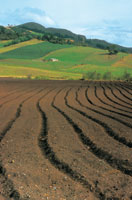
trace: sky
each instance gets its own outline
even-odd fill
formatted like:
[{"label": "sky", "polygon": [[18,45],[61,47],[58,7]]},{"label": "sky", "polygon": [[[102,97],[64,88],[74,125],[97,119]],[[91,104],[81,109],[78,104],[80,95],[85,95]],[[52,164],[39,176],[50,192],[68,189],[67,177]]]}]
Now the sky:
[{"label": "sky", "polygon": [[36,22],[48,27],[64,28],[70,30],[75,33],[85,35],[89,39],[101,39],[113,43],[128,47],[132,47],[132,0],[21,0],[23,1],[15,0],[0,0],[0,25],[8,26],[8,24],[16,25],[28,22]]}]

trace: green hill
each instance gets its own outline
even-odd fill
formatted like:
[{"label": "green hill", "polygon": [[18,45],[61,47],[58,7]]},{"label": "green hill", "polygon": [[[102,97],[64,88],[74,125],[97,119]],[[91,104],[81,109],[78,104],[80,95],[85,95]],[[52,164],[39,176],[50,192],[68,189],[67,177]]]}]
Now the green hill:
[{"label": "green hill", "polygon": [[[47,28],[40,24],[32,22],[27,23],[16,26],[10,26],[6,27],[0,26],[0,40],[14,40],[10,43],[13,44],[21,42],[34,38],[50,41],[48,42],[59,43],[68,43],[68,40],[74,42],[74,45],[79,46],[77,45],[84,46],[88,46],[101,49],[106,49],[104,50],[111,48],[112,45],[113,47],[113,44],[107,42],[103,40],[95,39],[87,39],[85,36],[76,34],[70,31],[65,29],[55,28]],[[119,45],[114,44],[114,47],[118,52],[132,53],[132,48],[129,48],[123,47]]]},{"label": "green hill", "polygon": [[103,40],[95,39],[87,39],[86,42],[88,45],[89,46],[96,48],[104,49],[108,49],[108,47],[111,47],[109,46],[114,45],[117,51],[118,50],[119,52],[132,53],[132,48],[123,47],[119,45],[115,44],[117,45],[109,43]]},{"label": "green hill", "polygon": [[[32,46],[32,41],[24,42],[24,46],[22,48],[22,43],[15,48],[15,45],[6,48],[5,53],[0,53],[0,76],[26,77],[29,77],[43,79],[81,79],[83,76],[87,79],[104,79],[113,80],[122,79],[123,76],[128,77],[132,76],[132,60],[130,54],[123,53],[119,53],[115,55],[108,55],[107,51],[95,48],[90,47],[86,47],[67,45],[54,44],[47,42],[41,42],[36,40],[32,40],[36,43]],[[53,62],[51,58],[54,58],[58,61]],[[4,51],[5,47],[1,48],[1,52]]]},{"label": "green hill", "polygon": [[42,33],[48,33],[59,36],[66,38],[70,38],[76,40],[76,41],[81,40],[79,41],[84,40],[86,40],[86,37],[82,35],[75,34],[70,31],[65,29],[53,28],[46,28],[43,26],[37,23],[32,22],[28,22],[30,23],[26,23],[18,26],[17,27],[23,28],[23,29],[32,31]]},{"label": "green hill", "polygon": [[5,26],[0,26],[0,40],[5,40],[14,39],[18,36],[16,34],[13,30],[3,27]]},{"label": "green hill", "polygon": [[43,26],[37,23],[31,22],[27,23],[26,23],[16,26],[17,28],[21,28],[26,30],[30,30],[36,32],[40,32],[40,33],[45,31],[46,28]]},{"label": "green hill", "polygon": [[49,53],[56,50],[64,48],[70,48],[71,46],[72,45],[67,45],[55,44],[47,42],[43,42],[36,44],[22,47],[14,49],[15,50],[8,51],[0,54],[0,59],[10,59],[8,58],[17,59],[36,59],[40,58]]},{"label": "green hill", "polygon": [[[103,40],[95,39],[86,39],[86,37],[85,36],[76,34],[71,32],[71,31],[64,29],[50,28],[46,28],[38,23],[30,22],[31,23],[26,23],[18,26],[16,27],[22,28],[29,31],[29,30],[32,31],[40,33],[48,33],[61,37],[65,38],[69,38],[75,40],[75,43],[78,44],[93,47],[103,49],[108,49],[112,45],[114,45]],[[119,45],[114,44],[115,47],[117,51],[121,52],[132,53],[132,48],[129,48],[123,47]]]},{"label": "green hill", "polygon": [[[0,76],[22,77],[26,77],[42,79],[79,79],[83,78],[93,80],[115,80],[119,79],[124,80],[130,80],[132,76],[132,54],[129,54],[132,52],[132,48],[128,48],[117,45],[113,45],[105,41],[95,39],[91,40],[79,35],[75,34],[70,31],[64,29],[46,28],[39,24],[31,22],[33,23],[28,23],[14,27],[10,26],[6,27],[0,26]],[[108,48],[114,48],[115,52],[114,53],[108,52]],[[73,43],[72,45],[69,43]]]},{"label": "green hill", "polygon": [[32,34],[27,30],[20,28],[9,26],[8,27],[0,26],[0,40],[7,40],[19,38],[20,36],[24,36]]}]

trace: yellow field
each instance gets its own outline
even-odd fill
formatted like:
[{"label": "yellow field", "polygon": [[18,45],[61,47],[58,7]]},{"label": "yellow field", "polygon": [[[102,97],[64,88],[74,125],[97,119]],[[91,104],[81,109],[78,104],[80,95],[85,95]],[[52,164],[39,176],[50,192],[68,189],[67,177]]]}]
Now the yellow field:
[{"label": "yellow field", "polygon": [[42,42],[44,41],[40,41],[36,39],[31,39],[33,40],[23,42],[16,44],[6,47],[0,49],[0,53],[8,52],[9,51],[13,50],[17,48],[23,47],[29,45],[37,44]]},{"label": "yellow field", "polygon": [[130,68],[132,68],[132,54],[129,55],[124,57],[112,65],[112,66],[117,67],[126,67],[126,66]]},{"label": "yellow field", "polygon": [[4,43],[12,41],[10,40],[3,40],[1,41],[0,42],[0,43],[4,44]]},{"label": "yellow field", "polygon": [[[120,52],[116,55],[108,55],[108,51],[89,47],[74,46],[66,48],[58,49],[54,49],[54,45],[59,45],[54,43],[52,48],[50,43],[45,42],[44,44],[40,41],[36,39],[32,40],[10,46],[8,47],[4,47],[0,49],[0,53],[7,52],[16,49],[16,54],[13,55],[12,52],[7,53],[7,57],[1,57],[0,62],[0,76],[11,77],[28,77],[40,79],[66,79],[64,80],[73,79],[81,79],[82,77],[86,77],[89,72],[94,72],[99,75],[100,79],[104,76],[105,73],[110,73],[111,79],[115,80],[122,78],[125,72],[129,73],[132,77],[132,54],[128,54]],[[58,59],[58,62],[51,62],[49,58],[54,58]],[[34,45],[27,48],[23,48],[19,52],[19,48],[28,46],[30,45]],[[42,48],[38,48],[38,46],[42,46]],[[46,50],[47,54],[44,54]],[[51,51],[48,52],[49,48]]]},{"label": "yellow field", "polygon": [[79,79],[83,76],[81,74],[77,74],[65,72],[61,72],[55,71],[44,70],[32,68],[17,66],[13,67],[15,66],[0,66],[0,77],[28,77],[30,74],[31,78],[41,77],[49,79],[65,79],[63,78],[68,79]]}]

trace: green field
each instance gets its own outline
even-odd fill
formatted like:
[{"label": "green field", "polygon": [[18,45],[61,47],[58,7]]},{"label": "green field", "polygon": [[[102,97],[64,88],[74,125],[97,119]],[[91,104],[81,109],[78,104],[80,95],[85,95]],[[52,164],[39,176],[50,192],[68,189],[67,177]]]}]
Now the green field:
[{"label": "green field", "polygon": [[0,48],[5,47],[3,46],[9,42],[10,41],[3,40],[5,41],[0,41]]},{"label": "green field", "polygon": [[[0,55],[6,52],[8,52],[16,49],[19,48],[27,46],[36,44],[41,43],[43,42],[41,41],[36,40],[38,39],[31,39],[33,40],[23,42],[9,46],[5,47],[4,48],[0,48]],[[1,45],[1,47],[5,46],[3,45],[5,44],[9,42],[10,41],[5,41],[0,43]]]},{"label": "green field", "polygon": [[29,45],[22,47],[6,52],[0,54],[0,59],[5,59],[9,58],[16,59],[37,59],[49,53],[50,52],[58,49],[70,47],[70,45],[53,44],[48,42],[43,42],[41,43],[36,44],[32,45]]},{"label": "green field", "polygon": [[[119,53],[116,55],[108,55],[108,51],[89,47],[74,46],[70,45],[53,44],[48,42],[44,42],[35,40],[33,44],[33,41],[29,41],[7,47],[2,47],[1,42],[0,55],[0,76],[25,77],[35,78],[40,79],[79,79],[83,77],[88,78],[87,74],[92,72],[97,75],[99,79],[103,79],[104,75],[109,73],[108,79],[117,79],[122,77],[124,73],[126,73],[132,76],[132,55],[125,53]],[[58,59],[58,62],[53,62],[49,60],[52,58]],[[93,79],[96,79],[96,76],[93,76]]]}]

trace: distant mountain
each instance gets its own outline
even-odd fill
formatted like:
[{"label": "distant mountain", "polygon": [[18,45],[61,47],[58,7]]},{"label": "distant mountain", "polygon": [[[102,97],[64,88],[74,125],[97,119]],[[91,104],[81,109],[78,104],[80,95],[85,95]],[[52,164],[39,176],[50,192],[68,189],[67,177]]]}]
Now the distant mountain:
[{"label": "distant mountain", "polygon": [[0,26],[0,40],[8,40],[12,39],[10,40],[14,39],[13,40],[20,37],[21,36],[29,35],[31,33],[29,31],[21,28],[17,28],[12,26],[4,27],[5,26]]},{"label": "distant mountain", "polygon": [[[62,43],[63,43],[63,41],[62,39],[66,40],[68,39],[73,40],[75,45],[77,45],[88,46],[102,49],[106,49],[110,48],[113,44],[107,42],[103,40],[95,39],[88,39],[83,35],[76,34],[70,31],[65,29],[53,28],[47,28],[40,24],[32,22],[28,22],[30,23],[26,23],[16,26],[10,26],[6,27],[0,26],[0,40],[17,39],[18,39],[21,37],[23,37],[28,36],[29,38],[34,37],[41,39],[44,34],[50,34],[52,39],[51,38],[50,42],[55,41],[55,37],[60,38]],[[132,53],[132,48],[123,47],[119,45],[114,44],[114,46],[115,49],[120,52]],[[40,33],[40,38],[39,36]]]},{"label": "distant mountain", "polygon": [[54,35],[54,34],[59,36],[59,35],[64,37],[65,38],[69,38],[73,39],[77,41],[77,40],[82,41],[86,40],[86,37],[82,35],[80,35],[73,33],[70,31],[65,29],[53,28],[46,28],[43,26],[37,23],[32,22],[28,22],[30,23],[26,23],[18,26],[17,27],[23,28],[23,29],[32,31],[42,33],[49,33]]},{"label": "distant mountain", "polygon": [[115,49],[119,51],[120,52],[132,53],[132,48],[129,48],[121,46],[116,44],[112,44],[104,40],[94,39],[87,39],[86,41],[87,45],[95,48],[105,49],[109,49],[107,48],[114,45]]},{"label": "distant mountain", "polygon": [[14,33],[14,31],[8,28],[3,27],[5,26],[0,26],[0,40],[6,40],[10,39],[14,39],[18,36]]},{"label": "distant mountain", "polygon": [[31,22],[27,23],[26,23],[16,26],[18,28],[26,29],[27,30],[31,30],[32,31],[41,33],[42,31],[42,33],[46,31],[45,30],[46,28],[44,26],[37,23]]}]

